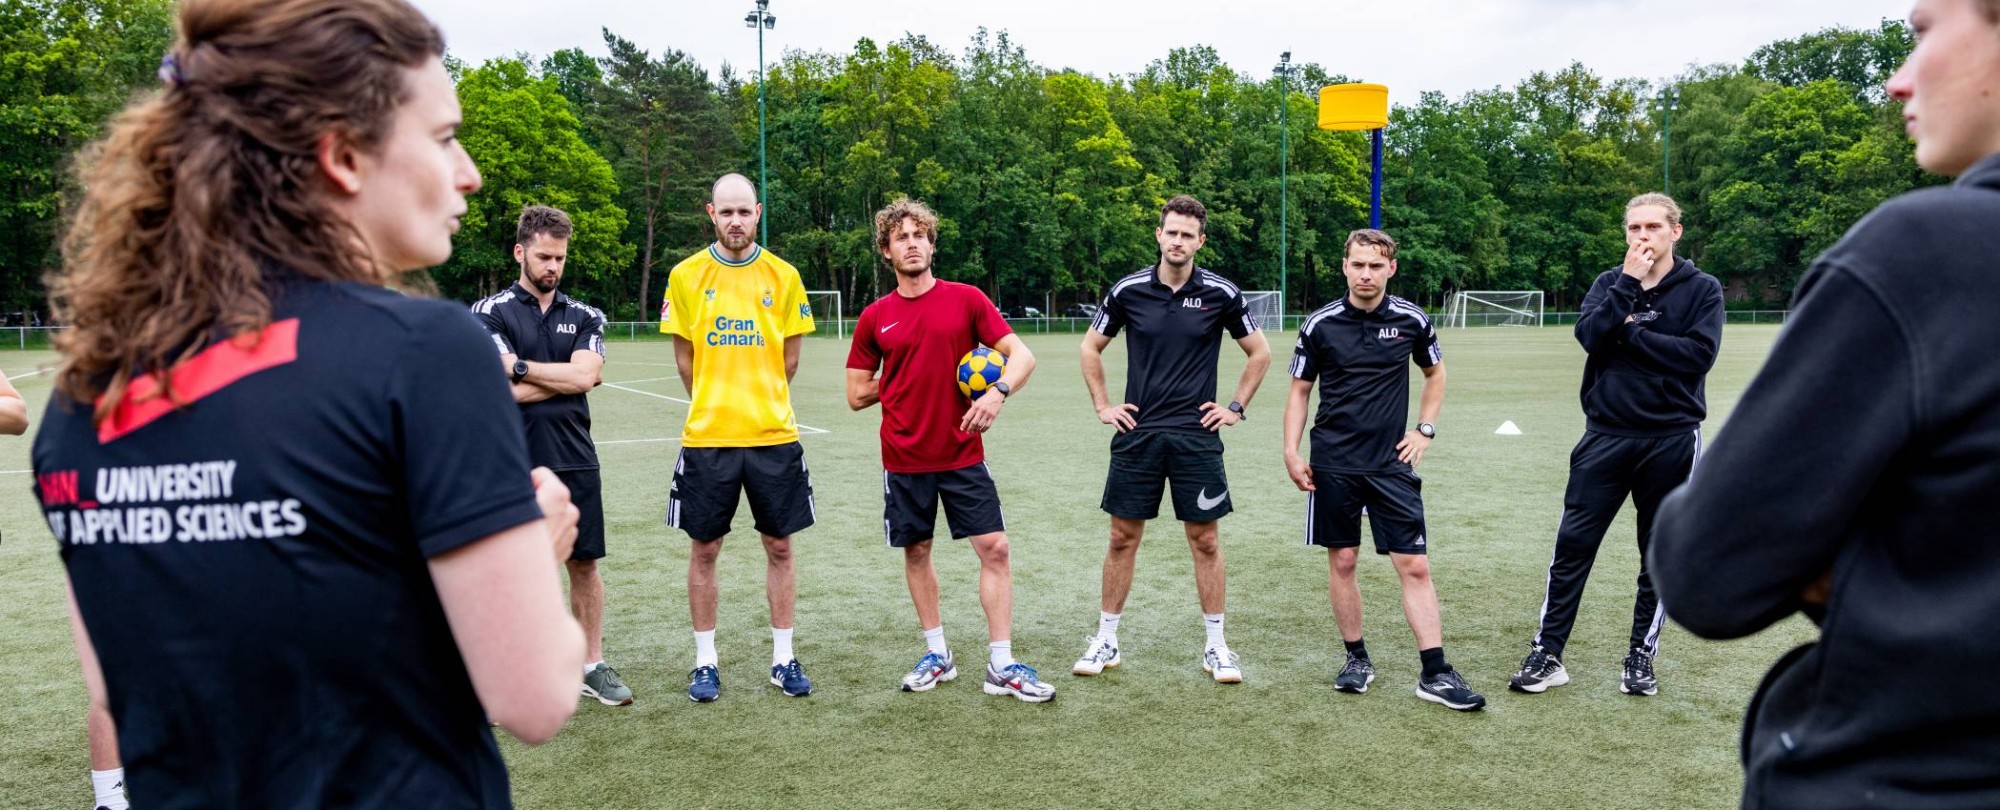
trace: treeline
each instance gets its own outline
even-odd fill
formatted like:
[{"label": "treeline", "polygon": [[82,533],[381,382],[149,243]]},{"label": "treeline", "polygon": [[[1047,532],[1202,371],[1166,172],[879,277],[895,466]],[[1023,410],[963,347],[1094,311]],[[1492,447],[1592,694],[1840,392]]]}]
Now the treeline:
[{"label": "treeline", "polygon": [[[892,284],[872,248],[872,213],[898,194],[924,197],[942,214],[939,274],[979,284],[1004,306],[1094,300],[1111,280],[1153,261],[1156,209],[1169,195],[1189,192],[1210,206],[1209,243],[1199,260],[1255,290],[1289,286],[1291,310],[1307,310],[1342,290],[1337,266],[1344,233],[1368,222],[1368,145],[1363,135],[1316,128],[1317,88],[1348,79],[1307,61],[1286,93],[1276,79],[1231,68],[1209,47],[1176,48],[1132,74],[1100,77],[1045,68],[1002,33],[979,32],[961,52],[910,35],[886,44],[864,39],[846,53],[790,52],[771,63],[767,88],[770,247],[800,267],[809,288],[841,290],[853,310]],[[1915,168],[1897,106],[1880,87],[1913,45],[1904,24],[1888,20],[1875,30],[1831,29],[1765,45],[1742,64],[1698,66],[1668,80],[1605,78],[1579,64],[1455,98],[1428,92],[1390,114],[1384,224],[1404,243],[1397,292],[1434,305],[1454,289],[1545,289],[1551,310],[1574,306],[1596,272],[1619,259],[1623,201],[1669,184],[1688,212],[1684,251],[1727,282],[1745,306],[1782,304],[1809,260],[1878,201],[1930,181]],[[465,110],[461,137],[485,177],[449,262],[432,273],[445,295],[467,300],[512,281],[513,214],[528,201],[560,205],[577,218],[568,288],[625,320],[651,317],[669,268],[712,238],[701,207],[711,180],[728,170],[758,177],[758,85],[727,66],[713,73],[678,50],[630,42],[605,29],[606,58],[575,49],[451,66]],[[0,62],[0,302],[10,310],[40,308],[40,274],[59,260],[54,246],[69,156],[133,90],[145,88],[169,34],[167,0],[19,0],[0,13],[8,57]],[[1280,240],[1280,120],[1289,121],[1289,232]],[[1670,127],[1669,175],[1662,144]]]}]

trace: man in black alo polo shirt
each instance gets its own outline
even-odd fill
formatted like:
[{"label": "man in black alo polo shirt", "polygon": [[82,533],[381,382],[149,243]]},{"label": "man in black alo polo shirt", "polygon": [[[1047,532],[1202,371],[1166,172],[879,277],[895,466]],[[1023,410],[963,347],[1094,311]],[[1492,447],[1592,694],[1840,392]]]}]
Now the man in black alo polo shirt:
[{"label": "man in black alo polo shirt", "polygon": [[1619,691],[1634,696],[1652,696],[1659,690],[1653,664],[1665,615],[1644,562],[1656,513],[1666,495],[1687,480],[1701,448],[1700,424],[1705,417],[1705,376],[1716,360],[1725,318],[1722,284],[1672,252],[1682,233],[1680,208],[1665,194],[1651,193],[1632,198],[1624,215],[1628,249],[1622,265],[1602,272],[1586,296],[1574,334],[1588,355],[1580,388],[1587,429],[1571,454],[1570,471],[1537,634],[1509,688],[1534,694],[1570,682],[1561,660],[1595,556],[1611,522],[1629,495],[1636,509],[1638,549],[1641,557],[1628,651],[1624,659]]},{"label": "man in black alo polo shirt", "polygon": [[[1205,239],[1206,208],[1192,197],[1181,195],[1166,203],[1156,235],[1162,254],[1157,265],[1120,279],[1106,296],[1082,344],[1082,370],[1099,420],[1117,428],[1101,507],[1111,515],[1111,541],[1103,566],[1100,625],[1072,670],[1078,676],[1095,675],[1122,662],[1117,633],[1146,522],[1157,516],[1163,490],[1170,481],[1176,518],[1182,521],[1193,556],[1197,591],[1206,633],[1202,667],[1219,683],[1241,683],[1241,665],[1224,638],[1225,566],[1217,535],[1217,520],[1232,510],[1218,429],[1239,422],[1271,361],[1268,344],[1235,285],[1193,262]],[[1228,404],[1216,403],[1218,353],[1225,329],[1249,358]],[[1129,355],[1126,392],[1121,404],[1112,404],[1107,394],[1101,351],[1124,329]]]},{"label": "man in black alo polo shirt", "polygon": [[514,255],[522,271],[517,284],[472,306],[492,336],[522,413],[532,463],[551,468],[568,487],[580,514],[577,537],[568,565],[571,611],[585,630],[587,653],[581,692],[607,705],[622,706],[633,702],[632,692],[604,660],[602,645],[604,589],[597,561],[606,554],[598,458],[589,432],[591,421],[586,394],[602,382],[605,314],[558,291],[564,270],[572,224],[565,213],[549,206],[529,205],[520,213]]},{"label": "man in black alo polo shirt", "polygon": [[[1338,691],[1363,694],[1376,675],[1363,640],[1362,604],[1355,574],[1362,512],[1367,512],[1377,553],[1389,555],[1399,577],[1405,614],[1419,648],[1422,672],[1415,692],[1420,698],[1462,711],[1478,710],[1486,703],[1445,660],[1438,603],[1429,568],[1420,479],[1414,471],[1436,433],[1435,422],[1443,401],[1445,374],[1437,336],[1428,317],[1414,304],[1385,292],[1396,270],[1394,239],[1380,230],[1364,229],[1349,234],[1342,268],[1350,293],[1315,312],[1302,324],[1289,373],[1294,378],[1285,413],[1285,467],[1297,487],[1307,493],[1307,543],[1329,548],[1330,599],[1346,650],[1346,661],[1334,684]],[[1413,362],[1424,370],[1417,428],[1407,431],[1409,366]],[[1310,465],[1298,452],[1315,381],[1322,400],[1312,426]]]}]

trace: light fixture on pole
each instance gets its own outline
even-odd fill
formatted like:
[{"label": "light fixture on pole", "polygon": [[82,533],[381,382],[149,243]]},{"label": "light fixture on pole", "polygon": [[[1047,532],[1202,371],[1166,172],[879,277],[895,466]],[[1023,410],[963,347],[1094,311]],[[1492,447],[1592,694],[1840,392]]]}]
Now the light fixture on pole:
[{"label": "light fixture on pole", "polygon": [[1280,61],[1274,69],[1280,83],[1281,138],[1280,183],[1281,222],[1280,235],[1280,264],[1281,274],[1278,328],[1282,329],[1288,300],[1288,235],[1289,231],[1288,212],[1288,133],[1289,89],[1298,68],[1291,65],[1291,51],[1281,53]]},{"label": "light fixture on pole", "polygon": [[1671,115],[1677,99],[1677,90],[1670,85],[1662,91],[1661,98],[1664,110],[1663,143],[1663,193],[1671,195]]},{"label": "light fixture on pole", "polygon": [[[775,27],[776,17],[768,12],[769,0],[756,0],[756,8],[744,17],[746,26],[758,29],[759,65],[757,75],[759,90],[759,182],[758,187],[760,208],[764,207],[767,197],[768,180],[766,150],[766,75],[763,42],[763,31]],[[768,244],[768,216],[760,216],[760,243]]]}]

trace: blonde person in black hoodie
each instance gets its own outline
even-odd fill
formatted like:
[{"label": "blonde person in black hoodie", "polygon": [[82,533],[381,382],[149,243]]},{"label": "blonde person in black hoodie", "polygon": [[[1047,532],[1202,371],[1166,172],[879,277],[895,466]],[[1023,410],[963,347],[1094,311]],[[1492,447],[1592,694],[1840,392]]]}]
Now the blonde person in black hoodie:
[{"label": "blonde person in black hoodie", "polygon": [[1909,19],[1918,44],[1886,88],[1902,105],[1919,166],[1958,181],[1891,199],[1864,218],[1811,266],[1801,280],[1786,329],[1691,481],[1663,505],[1651,562],[1672,618],[1704,638],[1745,637],[1802,611],[1819,625],[1820,639],[1781,658],[1747,709],[1742,745],[1745,808],[2000,808],[2000,694],[1984,683],[2000,664],[1992,626],[2000,616],[2000,345],[2000,12],[2000,0],[1918,0]]},{"label": "blonde person in black hoodie", "polygon": [[1644,562],[1657,506],[1671,490],[1685,481],[1701,446],[1700,425],[1706,415],[1705,380],[1719,349],[1724,317],[1721,283],[1672,251],[1683,232],[1679,206],[1664,194],[1651,193],[1632,198],[1624,213],[1627,250],[1623,264],[1601,274],[1585,298],[1575,335],[1588,355],[1580,389],[1587,430],[1572,452],[1562,517],[1549,570],[1538,632],[1521,667],[1509,682],[1514,691],[1537,693],[1570,682],[1562,658],[1594,559],[1610,524],[1629,494],[1637,511],[1637,545],[1642,560],[1620,691],[1641,697],[1658,693],[1653,664],[1664,614]]}]

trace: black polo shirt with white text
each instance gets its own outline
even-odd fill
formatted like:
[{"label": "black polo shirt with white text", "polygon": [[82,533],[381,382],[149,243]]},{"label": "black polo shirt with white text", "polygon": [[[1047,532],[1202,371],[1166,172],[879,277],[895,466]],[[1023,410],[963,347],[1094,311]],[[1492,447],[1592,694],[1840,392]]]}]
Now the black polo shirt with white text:
[{"label": "black polo shirt with white text", "polygon": [[1124,402],[1138,406],[1136,431],[1154,429],[1208,432],[1201,424],[1201,404],[1216,401],[1218,356],[1222,331],[1239,340],[1258,330],[1258,324],[1246,310],[1240,288],[1212,271],[1196,267],[1178,291],[1161,283],[1157,267],[1150,267],[1121,279],[1107,292],[1091,329],[1109,338],[1127,329],[1128,368]]},{"label": "black polo shirt with white text", "polygon": [[1316,469],[1366,474],[1407,471],[1412,468],[1398,459],[1396,447],[1407,430],[1410,362],[1426,369],[1441,362],[1441,349],[1430,319],[1415,305],[1391,294],[1373,312],[1359,309],[1344,297],[1315,312],[1302,324],[1289,372],[1296,379],[1319,382],[1320,403],[1310,435],[1311,465]]},{"label": "black polo shirt with white text", "polygon": [[[569,363],[576,351],[589,350],[605,356],[603,329],[607,319],[602,311],[579,302],[558,290],[545,314],[534,296],[517,282],[507,290],[475,303],[471,308],[488,330],[500,354],[514,354],[520,359],[537,363]],[[586,394],[558,394],[541,401],[521,404],[531,462],[558,471],[598,468],[598,460],[590,434],[591,420]]]},{"label": "black polo shirt with white text", "polygon": [[93,404],[52,394],[33,448],[34,484],[102,669],[131,795],[143,809],[510,808],[506,770],[430,573],[429,562],[505,530],[541,520],[515,410],[482,329],[457,304],[411,298],[376,285],[306,280],[272,271],[270,325],[208,346],[166,373],[137,376],[105,421],[93,420]]}]

